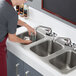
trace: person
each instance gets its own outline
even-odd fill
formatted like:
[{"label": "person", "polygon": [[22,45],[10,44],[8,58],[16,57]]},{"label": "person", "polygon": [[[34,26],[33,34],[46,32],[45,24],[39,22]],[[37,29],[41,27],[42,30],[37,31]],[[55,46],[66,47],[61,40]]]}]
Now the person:
[{"label": "person", "polygon": [[29,40],[23,40],[20,38],[16,36],[16,31],[17,25],[24,26],[28,29],[29,35],[31,35],[31,32],[35,34],[36,34],[35,30],[30,26],[24,22],[18,19],[18,17],[17,13],[14,9],[13,7],[17,5],[20,5],[26,2],[26,0],[0,0],[0,76],[7,76],[7,66],[6,53],[7,55],[6,50],[6,42],[7,38],[11,41],[21,43],[29,44],[33,41]]}]

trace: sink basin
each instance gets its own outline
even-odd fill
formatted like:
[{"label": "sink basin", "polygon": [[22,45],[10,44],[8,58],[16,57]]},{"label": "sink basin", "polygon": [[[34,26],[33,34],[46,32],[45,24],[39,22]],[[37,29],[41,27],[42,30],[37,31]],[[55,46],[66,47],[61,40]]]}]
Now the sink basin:
[{"label": "sink basin", "polygon": [[44,57],[44,56],[48,56],[48,54],[51,54],[62,49],[62,46],[59,44],[55,42],[51,41],[46,41],[44,42],[43,42],[37,45],[30,48],[31,50],[32,51],[38,55]]},{"label": "sink basin", "polygon": [[[25,35],[27,37],[30,37],[28,33],[29,32],[25,32],[23,33],[18,35],[19,38],[24,39]],[[37,32],[36,37],[36,41],[40,40],[41,39],[45,37],[41,34],[42,33]]]},{"label": "sink basin", "polygon": [[63,73],[65,73],[69,72],[72,68],[76,67],[76,53],[72,52],[66,52],[50,60],[49,62],[57,68]]}]

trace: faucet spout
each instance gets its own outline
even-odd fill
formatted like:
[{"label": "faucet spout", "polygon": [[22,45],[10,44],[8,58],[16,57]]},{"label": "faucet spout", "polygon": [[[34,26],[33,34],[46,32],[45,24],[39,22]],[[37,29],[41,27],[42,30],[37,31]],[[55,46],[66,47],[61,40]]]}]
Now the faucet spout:
[{"label": "faucet spout", "polygon": [[49,27],[43,26],[41,25],[37,27],[36,30],[41,27],[42,28],[46,28],[46,35],[49,35],[49,37],[51,33],[52,35],[52,29]]},{"label": "faucet spout", "polygon": [[71,46],[72,43],[70,38],[65,38],[64,40],[66,41],[65,45],[70,46]]}]

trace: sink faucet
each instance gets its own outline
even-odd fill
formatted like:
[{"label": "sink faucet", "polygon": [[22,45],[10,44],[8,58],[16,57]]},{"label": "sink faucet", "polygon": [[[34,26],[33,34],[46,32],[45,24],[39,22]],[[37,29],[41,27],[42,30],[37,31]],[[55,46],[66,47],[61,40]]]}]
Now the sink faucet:
[{"label": "sink faucet", "polygon": [[76,51],[76,44],[74,42],[72,46],[74,51]]},{"label": "sink faucet", "polygon": [[65,45],[70,46],[72,46],[72,43],[70,38],[65,38],[64,40],[66,41]]},{"label": "sink faucet", "polygon": [[42,28],[46,28],[46,35],[50,36],[51,33],[52,35],[52,29],[49,27],[43,26],[41,25],[37,27],[36,30],[41,27]]}]

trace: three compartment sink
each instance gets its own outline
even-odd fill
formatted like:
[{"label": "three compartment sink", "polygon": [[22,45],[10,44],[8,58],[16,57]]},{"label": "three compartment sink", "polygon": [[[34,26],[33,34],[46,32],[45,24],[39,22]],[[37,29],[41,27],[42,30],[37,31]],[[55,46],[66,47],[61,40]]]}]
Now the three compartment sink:
[{"label": "three compartment sink", "polygon": [[[27,48],[33,53],[39,57],[37,58],[39,58],[47,64],[51,66],[49,67],[52,67],[61,73],[64,73],[65,74],[70,72],[75,69],[76,69],[76,52],[70,48],[64,45],[63,41],[62,41],[58,38],[59,39],[54,39],[54,40],[50,37],[49,37],[46,35],[44,35],[44,30],[43,32],[39,32],[37,31],[36,39],[35,43],[32,44],[32,42],[29,47],[29,44]],[[25,36],[29,36],[28,32],[24,32],[24,33],[18,35],[18,37],[22,38],[23,40]],[[22,46],[26,48],[25,46],[27,45]]]},{"label": "three compartment sink", "polygon": [[57,51],[61,50],[62,48],[63,47],[59,44],[55,42],[51,41],[47,41],[43,42],[37,45],[30,48],[31,50],[32,51],[38,55],[44,57],[56,52]]},{"label": "three compartment sink", "polygon": [[67,73],[72,70],[72,69],[76,67],[76,53],[72,52],[66,52],[62,54],[48,61],[57,68],[63,73]]}]

